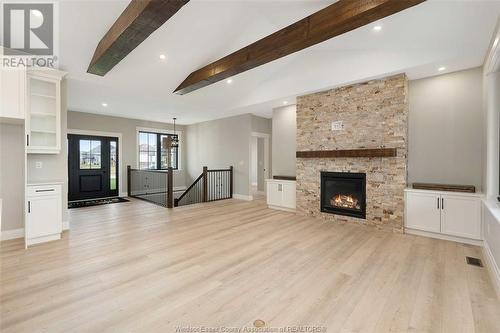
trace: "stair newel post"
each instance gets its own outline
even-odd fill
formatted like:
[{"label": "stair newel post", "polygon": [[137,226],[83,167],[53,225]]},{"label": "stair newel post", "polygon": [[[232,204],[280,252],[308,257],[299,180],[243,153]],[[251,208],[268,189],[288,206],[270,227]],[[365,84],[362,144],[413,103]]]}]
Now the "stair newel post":
[{"label": "stair newel post", "polygon": [[203,189],[202,198],[203,202],[207,202],[208,200],[208,168],[209,167],[205,166],[203,168],[203,179],[202,177],[203,183]]},{"label": "stair newel post", "polygon": [[173,202],[173,169],[170,165],[168,168],[167,175],[167,208],[172,208],[174,207]]},{"label": "stair newel post", "polygon": [[167,185],[167,200],[166,204],[167,208],[172,208],[174,207],[173,192],[173,169],[171,165],[171,160],[170,160],[172,145],[172,137],[168,136],[163,139],[163,144],[166,149],[166,153],[168,157],[167,160],[167,177],[166,181]]},{"label": "stair newel post", "polygon": [[233,196],[233,166],[231,166],[229,167],[230,173],[230,198],[234,197]]},{"label": "stair newel post", "polygon": [[131,166],[129,165],[127,165],[127,196],[130,197],[131,195]]}]

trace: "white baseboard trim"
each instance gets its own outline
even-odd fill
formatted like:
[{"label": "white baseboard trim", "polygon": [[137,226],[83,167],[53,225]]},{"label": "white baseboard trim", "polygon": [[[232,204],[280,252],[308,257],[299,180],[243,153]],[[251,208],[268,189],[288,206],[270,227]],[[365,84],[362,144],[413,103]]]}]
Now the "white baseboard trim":
[{"label": "white baseboard trim", "polygon": [[404,233],[420,236],[439,239],[443,240],[452,241],[460,243],[471,244],[469,245],[483,246],[483,241],[481,240],[477,240],[459,237],[447,235],[431,232],[419,230],[408,228],[405,227]]},{"label": "white baseboard trim", "polygon": [[128,195],[128,193],[126,192],[121,192],[120,194],[119,192],[119,197],[127,197]]},{"label": "white baseboard trim", "polygon": [[70,230],[70,222],[69,220],[67,221],[63,221],[62,224],[62,229],[63,231],[68,230]]},{"label": "white baseboard trim", "polygon": [[21,229],[17,229],[2,231],[1,234],[1,241],[2,241],[19,238],[23,238],[24,236],[24,228],[19,228]]},{"label": "white baseboard trim", "polygon": [[296,211],[295,209],[283,207],[271,205],[268,205],[268,208],[278,210],[289,212],[295,213]]},{"label": "white baseboard trim", "polygon": [[497,294],[497,298],[500,299],[500,269],[497,264],[494,258],[490,248],[487,242],[488,241],[484,241],[483,252],[484,256],[487,261],[487,268],[493,283],[495,289]]},{"label": "white baseboard trim", "polygon": [[57,240],[61,239],[61,234],[59,233],[55,234],[40,237],[29,239],[26,240],[26,245],[28,246]]},{"label": "white baseboard trim", "polygon": [[253,196],[249,195],[235,194],[233,194],[233,199],[249,201],[252,201],[253,200]]}]

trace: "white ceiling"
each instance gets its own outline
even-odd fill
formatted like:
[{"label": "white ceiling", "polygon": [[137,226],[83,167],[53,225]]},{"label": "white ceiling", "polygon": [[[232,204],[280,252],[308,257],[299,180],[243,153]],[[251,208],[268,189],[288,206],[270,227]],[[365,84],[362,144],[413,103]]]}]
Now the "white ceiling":
[{"label": "white ceiling", "polygon": [[[273,107],[281,106],[284,100],[293,103],[296,96],[311,92],[395,73],[406,72],[411,79],[437,75],[437,68],[445,65],[447,72],[480,66],[483,62],[500,10],[500,1],[429,1],[376,23],[382,26],[380,33],[372,30],[374,23],[234,77],[231,85],[223,81],[182,96],[171,93],[189,73],[329,5],[335,1],[271,1],[265,0],[243,1],[214,1],[192,0],[108,73],[105,77],[87,74],[86,70],[98,42],[127,5],[128,1],[62,1],[60,5],[60,67],[68,72],[68,106],[70,110],[168,122],[176,115],[181,125],[250,112],[269,117]],[[166,62],[159,59],[159,54],[167,54]]]}]

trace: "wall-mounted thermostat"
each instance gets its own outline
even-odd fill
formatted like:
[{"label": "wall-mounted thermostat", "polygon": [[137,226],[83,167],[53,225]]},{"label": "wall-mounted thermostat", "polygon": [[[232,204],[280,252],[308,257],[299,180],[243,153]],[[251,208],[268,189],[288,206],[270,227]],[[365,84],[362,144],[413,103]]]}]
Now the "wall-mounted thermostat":
[{"label": "wall-mounted thermostat", "polygon": [[340,131],[344,130],[344,126],[343,121],[333,121],[331,125],[331,130],[334,131]]}]

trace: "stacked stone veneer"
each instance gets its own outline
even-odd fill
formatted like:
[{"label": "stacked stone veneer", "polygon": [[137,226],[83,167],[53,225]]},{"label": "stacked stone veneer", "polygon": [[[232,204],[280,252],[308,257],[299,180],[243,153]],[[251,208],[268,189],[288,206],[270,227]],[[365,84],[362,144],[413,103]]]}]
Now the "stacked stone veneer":
[{"label": "stacked stone veneer", "polygon": [[[297,180],[297,212],[339,222],[356,222],[398,232],[403,231],[404,197],[407,175],[407,128],[408,106],[408,82],[405,74],[398,75],[299,97],[297,101],[297,151],[372,148],[397,148],[397,157],[383,158],[297,158],[296,172]],[[367,179],[367,193],[366,220],[320,212],[320,171],[349,172],[365,172]],[[343,121],[344,131],[331,131],[332,121]]]}]

